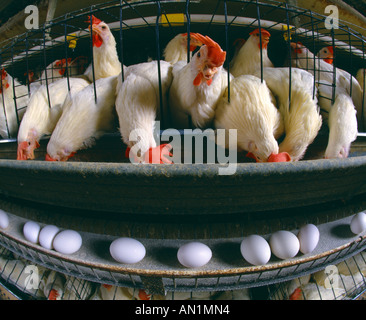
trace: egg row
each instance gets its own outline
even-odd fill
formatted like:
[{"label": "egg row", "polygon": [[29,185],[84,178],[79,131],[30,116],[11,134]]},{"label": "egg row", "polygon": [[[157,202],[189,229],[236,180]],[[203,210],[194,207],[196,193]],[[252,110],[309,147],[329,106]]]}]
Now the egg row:
[{"label": "egg row", "polygon": [[42,229],[38,223],[31,221],[29,221],[24,224],[23,229],[23,234],[26,240],[36,244],[40,243],[39,244],[46,249],[53,249],[60,253],[65,254],[72,254],[78,251],[81,247],[82,243],[82,239],[79,233],[73,230],[64,230],[60,231],[58,227],[54,225],[46,225]]},{"label": "egg row", "polygon": [[[247,262],[253,265],[264,265],[269,261],[272,253],[277,257],[281,259],[287,259],[295,257],[299,251],[305,254],[311,253],[316,247],[319,241],[320,234],[318,228],[312,224],[307,224],[299,229],[297,236],[290,231],[282,230],[278,231],[272,234],[268,243],[261,235],[251,235],[244,238],[241,243],[240,250],[243,257]],[[82,244],[82,239],[79,233],[73,230],[60,230],[57,226],[51,225],[47,225],[42,228],[36,222],[28,221],[23,225],[23,232],[25,239],[33,243],[39,244],[43,247],[50,250],[54,249],[58,252],[65,254],[71,254],[77,252],[80,248]],[[137,240],[127,237],[123,237],[113,240],[109,248],[110,254],[114,260],[121,263],[132,264],[136,263],[142,260],[146,254],[146,250],[143,244]],[[177,250],[177,258],[180,264],[189,268],[201,267],[207,264],[212,258],[212,251],[207,245],[196,241],[184,244]],[[366,212],[359,212],[353,216],[350,224],[350,228],[353,233],[358,234],[366,230]],[[9,224],[9,218],[5,211],[0,209],[0,228],[6,229]]]}]

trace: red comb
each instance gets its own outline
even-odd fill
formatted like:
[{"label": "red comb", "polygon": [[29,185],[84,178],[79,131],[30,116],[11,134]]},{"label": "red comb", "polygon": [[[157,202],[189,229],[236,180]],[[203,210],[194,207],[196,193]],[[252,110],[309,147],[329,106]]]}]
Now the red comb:
[{"label": "red comb", "polygon": [[254,30],[249,34],[251,35],[255,34],[259,34],[259,32],[264,35],[270,37],[271,35],[268,31],[262,28],[260,29],[258,28]]},{"label": "red comb", "polygon": [[328,46],[327,48],[331,54],[334,54],[334,50],[333,46]]},{"label": "red comb", "polygon": [[222,66],[226,58],[226,52],[221,49],[220,45],[207,36],[204,36],[198,33],[190,33],[191,37],[198,41],[209,48],[208,53],[208,58],[209,58],[212,65],[216,67]]},{"label": "red comb", "polygon": [[92,24],[95,25],[93,24],[98,24],[102,22],[101,20],[97,18],[93,15],[91,16],[92,17],[88,16],[88,20],[85,22],[90,24],[91,23],[90,18],[92,19]]}]

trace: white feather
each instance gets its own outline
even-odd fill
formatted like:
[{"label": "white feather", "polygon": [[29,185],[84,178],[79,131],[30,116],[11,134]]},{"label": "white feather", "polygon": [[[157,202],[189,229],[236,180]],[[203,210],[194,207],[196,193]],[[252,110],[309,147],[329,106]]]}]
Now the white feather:
[{"label": "white feather", "polygon": [[327,122],[329,130],[329,135],[328,144],[325,153],[325,158],[344,158],[348,157],[351,144],[357,137],[358,130],[356,110],[352,100],[344,88],[340,87],[337,87],[334,93],[334,102],[332,105],[333,91],[332,83],[325,83],[324,81],[318,85],[319,95],[319,103],[321,107],[325,112],[326,116],[325,118]]},{"label": "white feather", "polygon": [[212,123],[215,113],[216,106],[218,101],[228,84],[228,78],[227,73],[222,66],[218,68],[217,72],[213,77],[212,83],[209,85],[204,81],[198,86],[194,86],[193,82],[197,74],[195,55],[189,63],[182,61],[177,62],[173,67],[173,79],[169,94],[169,105],[171,110],[172,122],[175,128],[189,128],[189,115],[194,126],[202,128],[208,127]]},{"label": "white feather", "polygon": [[[291,68],[291,76],[290,73],[290,68],[263,68],[263,77],[269,88],[276,97],[280,111],[283,117],[286,135],[279,147],[280,152],[287,152],[293,161],[300,160],[304,155],[308,146],[312,143],[321,128],[322,120],[317,103],[317,99],[314,90],[314,78],[309,72],[296,68]],[[291,92],[288,90],[291,82]],[[256,74],[260,78],[260,71]]]},{"label": "white feather", "polygon": [[94,139],[98,139],[102,133],[113,131],[116,118],[115,110],[114,106],[117,81],[117,76],[98,79],[95,83],[96,89],[97,103],[95,99],[94,84],[90,84],[74,95],[65,104],[62,114],[52,134],[47,147],[47,154],[56,161],[63,161],[67,160],[70,154],[84,148],[90,147],[93,143]]},{"label": "white feather", "polygon": [[[27,107],[30,97],[29,91],[27,86],[23,85],[13,78],[7,73],[7,82],[10,86],[7,88],[3,88],[3,92],[0,96],[0,134],[2,138],[16,137],[19,125],[19,123],[22,119]],[[15,89],[15,102],[14,99],[14,87]],[[31,87],[31,93],[33,92]]]},{"label": "white feather", "polygon": [[232,79],[230,86],[230,102],[228,102],[228,89],[226,89],[224,94],[219,101],[217,108],[214,122],[217,129],[237,129],[237,141],[239,150],[245,150],[251,152],[256,156],[258,160],[266,161],[271,154],[278,154],[279,149],[275,136],[279,134],[282,130],[282,121],[280,113],[272,102],[271,94],[265,82],[262,83],[259,78],[251,75],[243,75]]},{"label": "white feather", "polygon": [[[160,61],[161,88],[159,84],[158,71],[158,65],[157,61],[152,61],[127,67],[125,78],[123,83],[120,75],[118,78],[116,104],[116,110],[118,115],[121,135],[124,142],[131,148],[135,143],[129,139],[132,132],[136,134],[140,137],[139,146],[142,152],[138,155],[140,159],[148,149],[156,147],[154,136],[154,125],[155,121],[161,119],[160,106],[162,106],[165,118],[167,115],[167,95],[172,79],[171,68],[171,64],[164,61]],[[162,104],[160,104],[160,88],[162,96]]]},{"label": "white feather", "polygon": [[[88,85],[89,82],[80,78],[70,78],[70,91],[69,93],[67,79],[63,78],[48,85],[48,92],[47,91],[47,86],[43,85],[32,95],[27,109],[19,128],[18,137],[18,143],[22,142],[27,140],[30,134],[38,140],[45,135],[51,134],[61,114],[63,105],[69,94],[73,95]],[[49,94],[50,99],[48,99],[48,94]]]},{"label": "white feather", "polygon": [[[353,103],[357,110],[358,124],[358,128],[366,128],[366,123],[362,123],[362,113],[365,120],[366,118],[366,108],[363,108],[363,96],[361,87],[356,78],[346,71],[336,67],[315,56],[309,49],[298,45],[298,49],[296,55],[293,52],[292,63],[293,66],[307,70],[314,75],[315,79],[318,83],[334,83],[337,88],[344,88],[346,92],[352,99]],[[335,76],[335,83],[334,80],[334,74]]]},{"label": "white feather", "polygon": [[258,46],[258,37],[251,35],[248,39],[240,49],[235,57],[231,62],[230,67],[230,73],[235,77],[246,74],[253,74],[261,69],[261,62],[263,67],[273,67],[272,63],[268,57],[267,49],[263,48],[262,51],[262,61],[260,50]]}]

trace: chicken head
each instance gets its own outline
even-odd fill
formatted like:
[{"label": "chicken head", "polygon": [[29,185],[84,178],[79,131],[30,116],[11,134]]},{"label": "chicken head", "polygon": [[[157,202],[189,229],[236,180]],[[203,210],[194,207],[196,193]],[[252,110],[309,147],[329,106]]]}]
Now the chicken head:
[{"label": "chicken head", "polygon": [[[171,157],[174,155],[169,150],[173,147],[169,144],[163,144],[158,146],[150,148],[145,153],[142,158],[144,163],[157,164],[170,164],[174,163],[167,157]],[[127,146],[125,154],[125,157],[128,158],[130,157],[131,148]],[[138,156],[133,155],[135,163],[139,163],[141,158],[136,157]]]},{"label": "chicken head", "polygon": [[31,160],[35,159],[34,150],[40,147],[40,145],[38,141],[38,136],[35,130],[30,130],[26,141],[18,141],[17,158],[17,160]]},{"label": "chicken head", "polygon": [[66,71],[67,66],[70,65],[71,61],[71,58],[68,58],[67,61],[64,57],[64,59],[62,59],[55,61],[53,68],[58,70],[58,72],[61,76],[65,76],[64,75]]},{"label": "chicken head", "polygon": [[226,54],[217,43],[207,36],[204,36],[198,33],[191,33],[191,38],[198,42],[196,43],[202,45],[198,52],[193,56],[192,62],[194,62],[194,65],[197,70],[197,75],[194,80],[193,85],[198,86],[204,81],[209,85],[211,84],[214,76],[217,72],[219,67],[221,67],[225,61]]},{"label": "chicken head", "polygon": [[322,48],[318,53],[318,57],[322,59],[326,62],[330,64],[333,64],[334,56],[334,51],[333,46],[329,46]]},{"label": "chicken head", "polygon": [[89,23],[89,30],[90,28],[90,24],[92,24],[92,36],[93,46],[98,47],[100,47],[103,43],[103,42],[108,40],[108,39],[111,34],[110,30],[107,24],[99,19],[92,15],[91,18],[92,19],[90,22],[90,16],[88,21],[85,22]]},{"label": "chicken head", "polygon": [[258,42],[258,47],[263,49],[267,49],[269,41],[271,34],[266,30],[262,28],[258,29],[256,29],[250,33],[250,36],[255,37],[257,42]]},{"label": "chicken head", "polygon": [[1,79],[0,94],[4,91],[2,90],[9,88],[10,84],[9,86],[8,80],[8,76],[7,72],[3,69],[1,71]]},{"label": "chicken head", "polygon": [[65,162],[67,161],[77,153],[75,152],[70,152],[66,150],[62,150],[52,157],[47,152],[45,159],[47,161],[58,161]]}]

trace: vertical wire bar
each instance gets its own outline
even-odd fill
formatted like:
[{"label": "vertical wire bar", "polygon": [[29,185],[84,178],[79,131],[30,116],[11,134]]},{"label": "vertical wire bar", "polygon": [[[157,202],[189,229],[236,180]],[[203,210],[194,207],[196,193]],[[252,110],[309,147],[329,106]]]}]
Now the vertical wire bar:
[{"label": "vertical wire bar", "polygon": [[[190,21],[189,3],[191,1],[187,0],[186,1],[185,11],[187,22],[187,65],[190,61],[190,27],[191,19]],[[188,125],[191,129],[193,126],[192,119],[191,115],[188,115]]]},{"label": "vertical wire bar", "polygon": [[160,0],[158,0],[157,3],[158,10],[156,20],[155,30],[156,42],[157,61],[158,71],[159,91],[159,96],[160,116],[160,120],[162,124],[163,129],[164,127],[164,121],[165,119],[163,101],[162,89],[161,74],[160,53],[160,29],[159,22],[161,14],[161,7]]},{"label": "vertical wire bar", "polygon": [[[352,70],[352,53],[351,38],[351,34],[350,30],[348,26],[346,26],[348,36],[349,50],[350,67]],[[349,78],[350,84],[350,95],[352,99],[353,93],[353,78],[351,74],[350,75],[350,80]],[[334,32],[334,28],[332,28],[333,33]],[[333,40],[334,42],[334,39]],[[335,59],[335,56],[334,57]],[[334,63],[335,65],[335,62]]]},{"label": "vertical wire bar", "polygon": [[[333,105],[335,101],[336,91],[336,85],[337,81],[336,76],[336,56],[335,45],[335,41],[334,28],[331,28],[332,45],[334,54],[333,59],[333,77],[332,96],[332,103]],[[351,83],[351,87],[352,85],[352,79],[350,79]],[[351,96],[352,94],[352,86],[351,88]]]},{"label": "vertical wire bar", "polygon": [[[226,48],[227,56],[229,56],[229,40],[228,31],[229,25],[228,27],[227,12],[227,1],[225,0],[224,2],[224,6],[225,24],[225,36]],[[227,63],[227,68],[228,94],[228,103],[230,103],[230,64],[228,60]]]},{"label": "vertical wire bar", "polygon": [[91,58],[92,72],[92,76],[94,89],[94,93],[95,103],[97,103],[97,96],[95,78],[95,68],[94,64],[93,43],[93,32],[92,27],[93,23],[92,19],[93,7],[92,5],[90,8],[90,44]]},{"label": "vertical wire bar", "polygon": [[[318,68],[318,72],[316,72],[317,68],[316,66],[317,62],[317,60],[315,55],[314,53],[313,62],[314,65],[313,70],[314,81],[313,86],[314,89],[313,94],[313,100],[315,97],[315,88],[317,79],[316,79],[317,77],[319,82],[320,80],[320,68]],[[312,37],[313,51],[315,51],[315,45],[314,26],[314,19],[311,11],[309,10],[311,22]],[[308,55],[306,58],[307,67],[307,71],[309,71],[308,68]],[[317,30],[318,31],[317,34],[319,34],[319,31]],[[318,25],[317,26],[318,28]]]},{"label": "vertical wire bar", "polygon": [[289,54],[290,59],[289,68],[289,93],[288,97],[289,105],[289,111],[291,108],[292,88],[292,73],[291,48],[290,42],[291,34],[290,25],[289,10],[288,5],[289,4],[285,3],[286,15],[287,33],[288,40]]},{"label": "vertical wire bar", "polygon": [[67,22],[66,22],[68,14],[66,14],[64,18],[65,24],[64,30],[65,44],[65,59],[66,63],[67,79],[68,90],[70,93],[70,84],[68,64],[68,50],[67,33]]},{"label": "vertical wire bar", "polygon": [[123,30],[122,32],[123,26],[123,15],[122,0],[120,0],[120,14],[119,18],[120,28],[119,34],[120,40],[120,50],[121,58],[120,56],[121,66],[121,77],[122,83],[124,80],[124,69],[123,64],[124,66],[123,51]]},{"label": "vertical wire bar", "polygon": [[[2,81],[2,74],[0,75],[1,77],[0,85],[1,91],[2,101],[2,105],[4,113],[6,127],[7,127],[8,134],[9,136],[8,122],[7,124],[6,117],[6,109],[5,100],[4,89]],[[5,71],[4,67],[1,71]]]},{"label": "vertical wire bar", "polygon": [[49,87],[47,71],[47,62],[46,45],[46,36],[45,27],[43,27],[43,57],[45,68],[45,76],[46,86],[47,96],[48,100],[49,108],[51,108],[51,103],[49,91]]},{"label": "vertical wire bar", "polygon": [[[14,47],[13,45],[11,49],[12,59],[12,72],[13,74],[12,79],[13,93],[14,107],[14,111],[16,115],[17,122],[19,125],[19,120],[17,108],[17,100],[15,84],[14,61]],[[10,133],[8,121],[8,120],[5,114],[5,118],[7,125],[8,135],[10,139]]]},{"label": "vertical wire bar", "polygon": [[[366,64],[364,63],[363,62],[361,75],[363,82],[363,87],[361,88],[363,93],[364,93],[362,99],[361,119],[361,122],[364,123],[365,121],[364,111],[366,107],[366,80]],[[363,35],[360,35],[361,39],[361,44],[363,55],[362,54],[363,61],[366,61],[365,48],[365,40]],[[364,131],[366,131],[366,128],[363,128]]]},{"label": "vertical wire bar", "polygon": [[189,4],[189,0],[186,0],[185,15],[186,15],[187,23],[187,63],[191,62],[190,61],[190,21]]},{"label": "vertical wire bar", "polygon": [[261,68],[261,81],[263,84],[263,55],[262,40],[261,27],[261,23],[260,10],[258,0],[256,0],[256,7],[258,23],[259,32],[260,48],[260,58],[261,64],[260,62]]},{"label": "vertical wire bar", "polygon": [[28,54],[29,48],[28,33],[27,33],[25,41],[26,43],[26,65],[27,75],[27,79],[28,95],[30,98],[30,89],[29,72],[29,52]]}]

